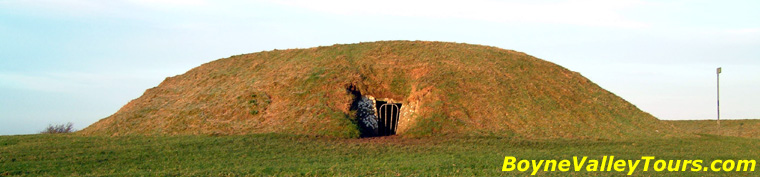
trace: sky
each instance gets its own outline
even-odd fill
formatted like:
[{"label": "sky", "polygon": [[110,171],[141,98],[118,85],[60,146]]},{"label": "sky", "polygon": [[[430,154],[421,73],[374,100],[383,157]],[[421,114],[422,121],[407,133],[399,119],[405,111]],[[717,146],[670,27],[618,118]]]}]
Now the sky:
[{"label": "sky", "polygon": [[178,75],[204,63],[234,55],[279,49],[303,48],[385,40],[421,40],[454,42],[485,45],[524,52],[580,73],[594,82],[662,120],[716,119],[716,67],[724,68],[720,76],[721,119],[760,119],[760,39],[760,1],[666,0],[559,0],[515,1],[479,0],[458,1],[446,0],[392,0],[370,1],[344,0],[281,0],[242,1],[222,0],[0,0],[0,135],[31,134],[38,133],[48,125],[72,122],[75,129],[81,129],[116,112],[129,101],[142,95],[145,90],[156,86],[167,77]]}]

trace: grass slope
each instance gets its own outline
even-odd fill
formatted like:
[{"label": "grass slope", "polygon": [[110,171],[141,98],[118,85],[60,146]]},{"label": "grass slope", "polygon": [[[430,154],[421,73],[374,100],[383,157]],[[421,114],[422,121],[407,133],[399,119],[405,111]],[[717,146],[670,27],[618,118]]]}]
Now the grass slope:
[{"label": "grass slope", "polygon": [[644,136],[667,136],[673,133],[675,128],[667,123],[663,123],[619,97],[603,89],[578,73],[520,52],[485,46],[442,42],[408,41],[383,41],[302,49],[278,50],[233,56],[204,64],[181,75],[168,78],[157,87],[149,89],[140,97],[130,102],[114,114],[82,130],[80,134],[93,135],[243,134],[271,132],[341,137],[358,137],[359,133],[355,117],[348,108],[353,96],[346,89],[354,87],[364,95],[396,100],[404,104],[398,130],[399,135],[424,136],[447,134],[490,135],[525,138],[589,138],[613,139]]},{"label": "grass slope", "polygon": [[[0,176],[13,175],[38,176],[230,176],[243,175],[260,176],[264,175],[287,176],[486,176],[508,175],[513,176],[528,176],[531,172],[500,172],[505,156],[515,156],[522,159],[570,159],[574,156],[587,156],[595,158],[612,155],[619,159],[639,159],[643,156],[654,156],[658,159],[685,160],[701,159],[710,162],[717,159],[723,160],[756,159],[760,156],[760,140],[743,138],[706,135],[701,137],[655,138],[604,141],[594,140],[518,140],[500,137],[428,137],[414,138],[392,137],[365,139],[334,139],[295,135],[267,134],[252,135],[212,136],[199,135],[179,136],[120,136],[114,137],[63,135],[44,135],[0,136]],[[757,175],[759,171],[749,172],[664,172],[642,171],[640,167],[633,175],[642,176],[750,176]],[[542,176],[624,176],[626,172],[538,172]]]},{"label": "grass slope", "polygon": [[706,134],[727,136],[731,136],[753,138],[760,138],[760,119],[749,119],[745,120],[720,120],[720,127],[715,120],[689,120],[667,121],[687,133],[696,134]]}]

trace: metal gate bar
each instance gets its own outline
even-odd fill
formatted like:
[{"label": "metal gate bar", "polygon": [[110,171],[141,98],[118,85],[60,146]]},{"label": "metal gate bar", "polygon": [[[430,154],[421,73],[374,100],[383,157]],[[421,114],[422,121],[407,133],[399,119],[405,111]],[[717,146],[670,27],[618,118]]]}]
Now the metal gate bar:
[{"label": "metal gate bar", "polygon": [[380,114],[379,116],[382,123],[381,124],[382,126],[379,133],[381,137],[382,136],[392,135],[396,134],[396,130],[398,123],[400,108],[397,104],[391,103],[388,103],[381,105],[378,110]]}]

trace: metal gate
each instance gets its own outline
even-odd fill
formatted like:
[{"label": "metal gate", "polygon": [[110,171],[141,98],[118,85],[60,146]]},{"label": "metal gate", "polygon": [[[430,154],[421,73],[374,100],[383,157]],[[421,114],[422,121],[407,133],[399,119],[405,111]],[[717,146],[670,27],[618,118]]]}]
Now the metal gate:
[{"label": "metal gate", "polygon": [[379,121],[378,123],[380,127],[378,132],[379,136],[385,136],[397,134],[396,133],[400,111],[401,104],[397,103],[387,103],[381,105],[378,107]]}]

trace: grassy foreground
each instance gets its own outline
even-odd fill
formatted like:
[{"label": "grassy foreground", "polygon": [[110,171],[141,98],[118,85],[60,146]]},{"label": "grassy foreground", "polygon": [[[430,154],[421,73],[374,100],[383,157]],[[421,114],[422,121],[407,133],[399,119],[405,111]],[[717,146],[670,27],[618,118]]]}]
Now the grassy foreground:
[{"label": "grassy foreground", "polygon": [[[654,156],[658,159],[700,159],[708,162],[718,159],[760,159],[760,139],[704,135],[687,138],[669,138],[630,140],[517,140],[495,137],[434,137],[420,138],[392,137],[365,139],[333,139],[305,136],[273,134],[258,134],[258,135],[212,136],[166,136],[89,137],[74,135],[42,135],[0,136],[0,176],[12,175],[41,176],[101,176],[105,175],[168,176],[249,176],[271,175],[284,176],[364,176],[368,175],[393,176],[428,176],[432,175],[461,176],[530,175],[530,172],[501,172],[504,156],[515,156],[520,159],[570,159],[574,156],[587,156],[600,159],[604,156],[614,155],[618,159],[639,159],[643,156]],[[712,176],[716,175],[753,176],[760,174],[760,167],[753,172],[657,172],[636,170],[635,176]],[[597,176],[622,176],[625,172],[555,172],[538,172],[542,176],[592,175]]]},{"label": "grassy foreground", "polygon": [[666,121],[671,124],[688,133],[695,134],[708,134],[726,136],[731,136],[751,138],[760,138],[760,119],[742,119],[738,120],[721,120],[719,126],[715,120],[688,120]]}]

